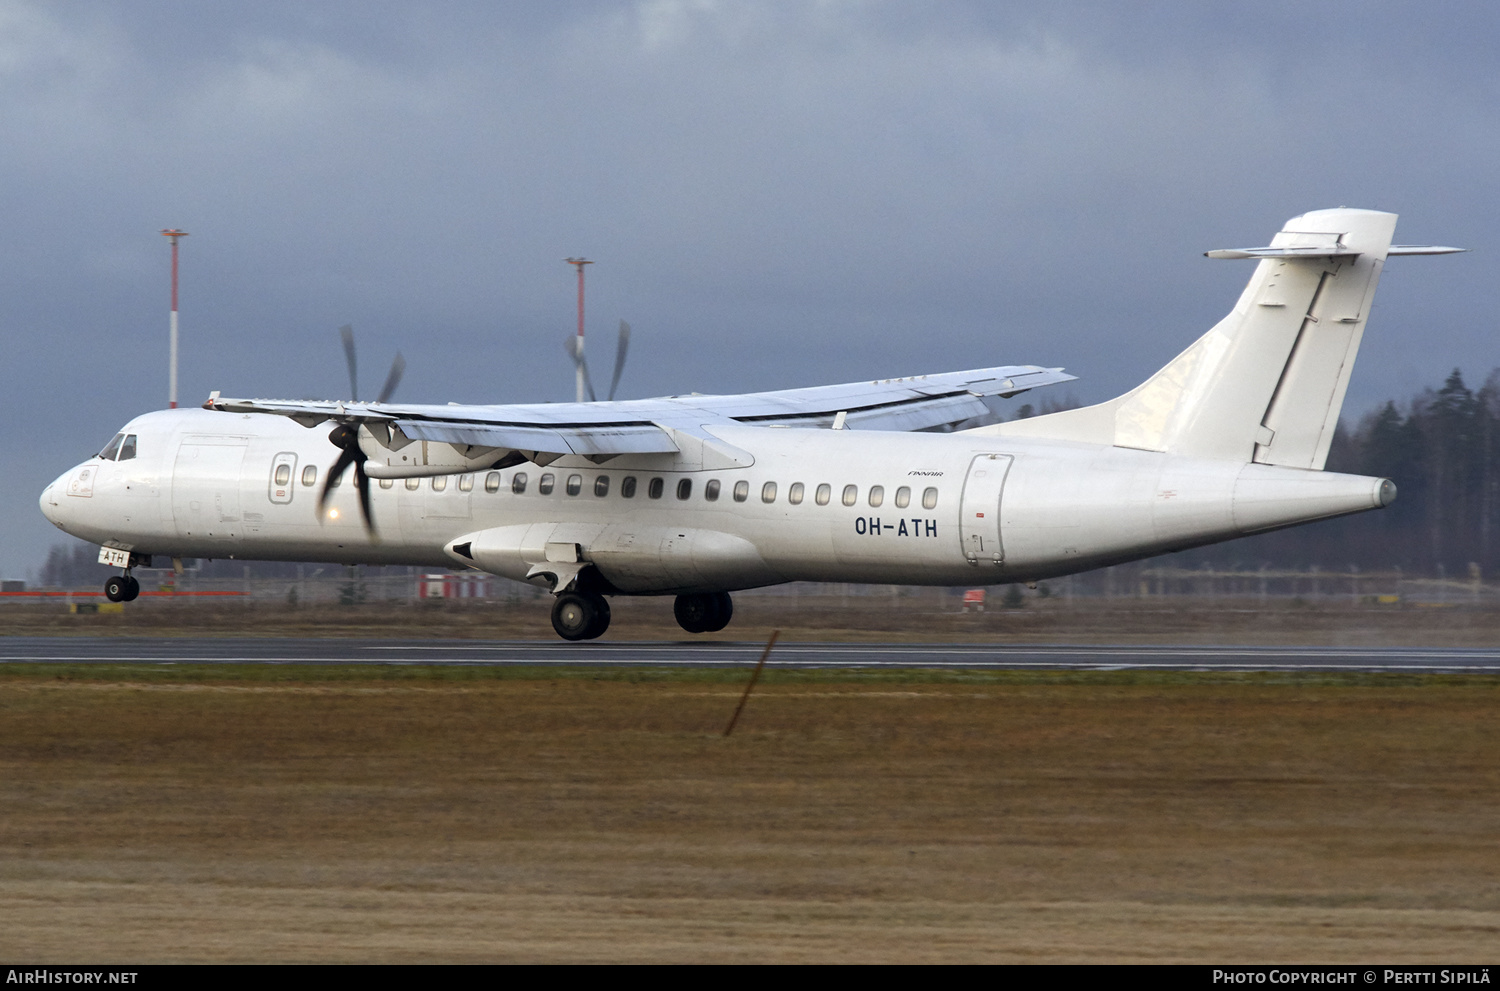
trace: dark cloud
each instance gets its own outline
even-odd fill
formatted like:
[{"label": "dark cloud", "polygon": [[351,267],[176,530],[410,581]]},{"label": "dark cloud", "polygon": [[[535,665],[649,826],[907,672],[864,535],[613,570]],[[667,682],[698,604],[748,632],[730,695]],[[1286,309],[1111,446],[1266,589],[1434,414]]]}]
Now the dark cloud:
[{"label": "dark cloud", "polygon": [[1437,380],[1456,364],[1479,373],[1500,362],[1489,342],[1495,280],[1488,268],[1497,139],[1495,16],[1487,5],[1443,5],[1440,16],[1405,4],[1069,5],[661,2],[622,4],[0,4],[0,141],[8,151],[0,202],[10,236],[0,251],[0,330],[6,343],[7,463],[0,571],[34,568],[51,534],[34,507],[39,488],[134,414],[164,402],[166,247],[158,228],[185,227],[183,394],[327,395],[343,390],[335,326],[353,321],[371,370],[399,346],[411,360],[403,395],[417,400],[534,401],[569,398],[572,378],[559,342],[571,322],[571,254],[590,256],[590,329],[607,337],[621,315],[637,327],[628,395],[755,389],[1018,361],[1063,364],[1082,376],[1079,398],[1101,400],[1135,384],[1228,310],[1250,269],[1202,259],[1205,248],[1261,243],[1291,214],[1343,204],[1400,211],[1399,239],[1467,244],[1476,254],[1390,266],[1346,407],[1355,411]]}]

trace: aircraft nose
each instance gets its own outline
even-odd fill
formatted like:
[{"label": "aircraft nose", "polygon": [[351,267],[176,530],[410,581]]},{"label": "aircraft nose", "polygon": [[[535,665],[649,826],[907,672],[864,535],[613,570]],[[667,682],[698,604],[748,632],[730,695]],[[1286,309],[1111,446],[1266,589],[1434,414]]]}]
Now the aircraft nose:
[{"label": "aircraft nose", "polygon": [[39,501],[41,511],[46,518],[56,526],[62,527],[59,499],[59,495],[65,488],[68,476],[64,474],[46,487],[41,494]]}]

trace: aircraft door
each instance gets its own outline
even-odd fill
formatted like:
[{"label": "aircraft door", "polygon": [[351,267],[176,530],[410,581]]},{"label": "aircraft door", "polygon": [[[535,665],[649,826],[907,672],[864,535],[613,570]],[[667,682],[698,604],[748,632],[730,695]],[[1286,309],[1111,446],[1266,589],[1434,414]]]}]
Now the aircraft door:
[{"label": "aircraft door", "polygon": [[1003,563],[1004,556],[1000,528],[1000,505],[1004,483],[1013,460],[1011,456],[1000,454],[983,454],[973,458],[963,489],[960,514],[960,534],[963,552],[970,563],[976,565],[985,562],[997,565]]},{"label": "aircraft door", "polygon": [[283,452],[276,455],[272,463],[268,492],[270,500],[273,504],[289,504],[292,500],[296,482],[297,454],[290,452]]},{"label": "aircraft door", "polygon": [[240,535],[243,524],[241,509],[241,472],[250,439],[246,437],[190,436],[183,441],[177,453],[172,478],[172,498],[173,516],[179,536],[215,540],[236,538]]}]

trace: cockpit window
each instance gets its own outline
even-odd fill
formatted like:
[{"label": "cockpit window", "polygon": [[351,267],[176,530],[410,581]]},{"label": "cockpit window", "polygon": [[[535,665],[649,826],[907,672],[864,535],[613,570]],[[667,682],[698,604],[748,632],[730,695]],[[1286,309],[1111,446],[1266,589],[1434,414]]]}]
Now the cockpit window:
[{"label": "cockpit window", "polygon": [[114,460],[126,435],[122,433],[117,433],[99,454],[96,456],[104,460]]},{"label": "cockpit window", "polygon": [[122,461],[133,459],[137,456],[137,435],[133,435],[126,436],[121,446],[117,460]]}]

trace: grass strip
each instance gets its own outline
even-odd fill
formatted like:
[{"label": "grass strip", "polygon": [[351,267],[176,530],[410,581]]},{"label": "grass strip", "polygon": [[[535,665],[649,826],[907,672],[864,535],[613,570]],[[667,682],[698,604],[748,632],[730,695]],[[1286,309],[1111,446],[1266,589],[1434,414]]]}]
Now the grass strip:
[{"label": "grass strip", "polygon": [[[742,684],[752,667],[595,667],[583,665],[367,664],[162,664],[64,663],[20,663],[0,665],[0,684],[25,681],[130,682],[161,684],[225,683],[260,684],[419,683],[543,682],[576,681],[637,683]],[[1405,672],[1313,671],[1269,672],[1154,670],[1071,670],[828,668],[768,669],[761,678],[764,684],[966,685],[1195,686],[1222,685],[1267,686],[1408,687],[1468,686],[1500,691],[1500,675]]]}]

